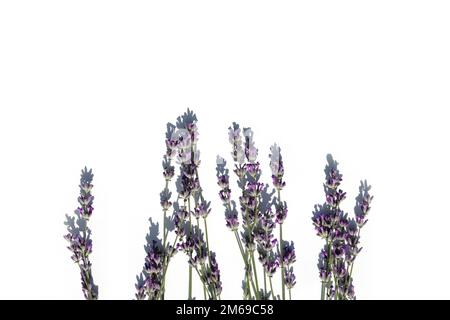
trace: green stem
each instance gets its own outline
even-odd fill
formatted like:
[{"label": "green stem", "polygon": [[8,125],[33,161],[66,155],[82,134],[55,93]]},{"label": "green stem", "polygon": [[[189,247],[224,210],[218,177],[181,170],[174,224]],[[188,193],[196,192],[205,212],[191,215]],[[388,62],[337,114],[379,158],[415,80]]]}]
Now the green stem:
[{"label": "green stem", "polygon": [[284,277],[285,269],[283,260],[284,252],[283,243],[283,239],[282,224],[280,224],[280,243],[281,267],[281,275],[282,293],[282,300],[285,300],[285,281]]},{"label": "green stem", "polygon": [[[349,275],[346,283],[346,287],[345,285],[346,290],[345,295],[347,295],[348,291],[348,286],[349,286],[353,271],[354,261],[354,259],[351,263],[350,267],[350,271],[348,273]],[[357,241],[359,241],[360,235],[360,230],[362,229],[358,229],[358,232]]]},{"label": "green stem", "polygon": [[[283,259],[284,254],[283,241],[283,225],[284,224],[280,223],[280,241],[279,243],[280,247],[281,265],[281,274],[282,294],[282,300],[285,300],[285,282],[284,275],[285,269]],[[278,199],[280,206],[282,205],[281,198],[281,192],[279,188],[278,191]]]},{"label": "green stem", "polygon": [[325,281],[322,281],[321,294],[321,300],[325,300]]},{"label": "green stem", "polygon": [[[161,298],[164,299],[165,287],[165,283],[166,275],[168,270],[170,259],[170,257],[167,257],[167,259],[165,262],[163,270],[163,275],[161,288],[160,295],[161,293]],[[175,238],[174,244],[173,246],[174,248],[178,240],[178,234]]]},{"label": "green stem", "polygon": [[[166,227],[167,209],[163,209],[164,214],[163,227],[163,246],[165,249],[166,245],[166,241],[167,237]],[[168,190],[168,185],[169,181],[166,179],[165,185],[164,192]]]},{"label": "green stem", "polygon": [[205,231],[206,241],[207,247],[208,257],[209,255],[209,242],[208,231],[206,218],[203,218],[204,222]]},{"label": "green stem", "polygon": [[267,277],[265,269],[264,270],[264,293],[266,298],[267,294],[267,281],[266,279]]},{"label": "green stem", "polygon": [[259,288],[258,277],[257,273],[255,260],[254,256],[254,252],[252,250],[251,255],[251,259],[253,268],[253,272],[255,276],[256,287],[258,291],[258,297],[259,295]]},{"label": "green stem", "polygon": [[241,255],[243,259],[245,265],[247,276],[248,277],[247,280],[248,282],[250,279],[250,283],[253,290],[257,299],[259,299],[259,293],[256,289],[256,287],[253,278],[250,273],[250,266],[248,260],[248,253],[244,251],[242,244],[238,235],[237,231],[234,231],[234,233],[240,249]]},{"label": "green stem", "polygon": [[[188,296],[188,300],[192,300],[192,265],[189,264],[189,279]],[[191,214],[190,201],[190,197],[188,197],[188,205],[189,223],[189,236],[192,236],[192,223]],[[192,256],[192,253],[191,254]]]},{"label": "green stem", "polygon": [[272,295],[273,300],[276,300],[273,288],[272,282],[272,278],[273,277],[269,276],[269,282]]}]

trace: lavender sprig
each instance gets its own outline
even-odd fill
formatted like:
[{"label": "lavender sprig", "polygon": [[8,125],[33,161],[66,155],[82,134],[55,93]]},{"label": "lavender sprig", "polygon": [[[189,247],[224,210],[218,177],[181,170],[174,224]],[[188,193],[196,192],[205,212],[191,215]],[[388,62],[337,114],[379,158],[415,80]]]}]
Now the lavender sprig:
[{"label": "lavender sprig", "polygon": [[[79,207],[75,210],[75,217],[72,217],[66,215],[67,222],[66,223],[68,232],[64,237],[69,243],[68,249],[72,252],[71,259],[80,267],[82,289],[85,299],[90,300],[96,300],[98,297],[98,288],[94,283],[92,272],[92,266],[89,257],[92,252],[92,248],[91,231],[87,225],[87,223],[93,212],[93,203],[94,197],[91,193],[93,187],[92,182],[93,178],[92,169],[88,171],[86,167],[82,170],[79,188],[80,188],[80,194],[78,198]],[[76,216],[77,219],[75,223],[75,218]]]},{"label": "lavender sprig", "polygon": [[[179,175],[177,181],[177,189],[178,197],[176,203],[176,208],[173,219],[175,227],[176,238],[175,242],[178,249],[186,253],[188,257],[189,267],[188,282],[189,280],[188,299],[193,299],[192,292],[192,272],[194,267],[193,260],[196,256],[196,249],[195,244],[200,242],[199,238],[195,238],[195,227],[205,236],[201,238],[203,242],[202,252],[206,253],[206,260],[201,268],[196,270],[204,286],[205,299],[208,291],[210,299],[216,299],[220,298],[219,287],[217,280],[214,286],[211,283],[212,279],[220,278],[220,273],[214,253],[210,249],[208,233],[207,219],[211,211],[209,202],[205,199],[199,178],[200,152],[197,147],[199,135],[197,125],[197,118],[193,112],[189,110],[177,119],[177,122],[166,143],[172,157],[176,158],[179,165]],[[200,225],[200,220],[203,220],[203,226]],[[208,276],[203,272],[209,272]],[[216,291],[212,292],[213,286]],[[193,225],[196,221],[197,226]]]},{"label": "lavender sprig", "polygon": [[[272,182],[277,194],[275,205],[276,209],[276,222],[279,226],[279,253],[281,270],[282,298],[284,301],[286,298],[286,292],[285,294],[288,279],[290,281],[288,288],[290,298],[291,296],[291,290],[296,282],[292,267],[290,267],[295,261],[295,254],[294,245],[291,241],[291,244],[283,242],[283,223],[287,217],[288,211],[287,203],[281,200],[281,192],[286,185],[284,178],[284,164],[281,152],[281,148],[275,143],[270,149],[271,152],[269,156],[270,160],[270,166],[272,174]],[[285,268],[291,268],[288,270]]]},{"label": "lavender sprig", "polygon": [[[242,221],[240,223],[235,202],[231,200],[231,190],[229,182],[229,175],[225,160],[221,156],[217,158],[217,182],[220,188],[219,195],[225,208],[225,216],[226,226],[234,233],[245,266],[244,299],[264,299],[271,295],[276,300],[272,282],[273,276],[279,267],[283,268],[281,275],[283,291],[288,280],[291,288],[295,283],[295,277],[291,268],[288,273],[284,273],[285,258],[289,260],[289,266],[294,262],[292,251],[289,251],[289,257],[284,255],[284,250],[282,238],[282,230],[280,241],[274,237],[273,232],[277,224],[281,226],[287,215],[287,206],[285,202],[281,202],[280,191],[286,185],[283,179],[284,169],[279,149],[276,145],[271,148],[272,153],[270,166],[272,171],[272,180],[275,188],[278,192],[278,196],[274,202],[275,210],[271,209],[272,196],[267,193],[268,186],[260,182],[261,171],[260,164],[257,160],[258,152],[254,142],[254,133],[249,127],[241,130],[238,124],[233,123],[228,134],[232,149],[231,155],[234,161],[234,172],[238,179],[237,183],[241,192],[239,200]],[[264,290],[259,290],[258,274],[254,255],[257,250],[258,259],[262,266],[264,277]],[[267,287],[267,280],[269,280],[270,288],[270,295]],[[239,235],[238,230],[241,225],[242,229]]]},{"label": "lavender sprig", "polygon": [[356,199],[355,214],[355,218],[349,218],[347,213],[340,209],[341,202],[346,198],[346,193],[340,187],[342,176],[337,168],[338,163],[328,154],[328,163],[325,169],[326,179],[324,184],[325,198],[325,203],[322,205],[316,205],[314,210],[312,219],[318,236],[325,240],[325,245],[319,255],[319,261],[318,266],[320,278],[322,283],[321,296],[322,300],[327,299],[344,300],[355,299],[355,294],[352,276],[353,268],[356,257],[361,250],[359,246],[360,238],[360,230],[367,222],[367,215],[370,209],[370,204],[373,198],[369,193],[370,187],[366,182],[361,182],[360,193]]}]

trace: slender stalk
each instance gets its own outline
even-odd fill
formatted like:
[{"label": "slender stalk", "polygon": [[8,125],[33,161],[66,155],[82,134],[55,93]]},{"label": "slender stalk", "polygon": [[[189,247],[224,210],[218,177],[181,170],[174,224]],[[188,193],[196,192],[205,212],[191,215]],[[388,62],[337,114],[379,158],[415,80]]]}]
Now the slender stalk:
[{"label": "slender stalk", "polygon": [[[189,264],[189,277],[188,296],[188,300],[192,300],[192,265]],[[192,225],[191,212],[190,201],[190,197],[188,197],[188,206],[189,224],[189,236],[192,236]],[[192,253],[191,254],[192,256]]]},{"label": "slender stalk", "polygon": [[256,287],[258,291],[258,296],[259,294],[259,286],[257,273],[255,260],[254,256],[254,252],[252,250],[251,255],[251,259],[253,268],[253,272],[255,276]]},{"label": "slender stalk", "polygon": [[[167,210],[168,209],[163,209],[164,214],[163,221],[163,246],[165,249],[166,245],[167,235],[166,228]],[[168,180],[166,179],[165,185],[164,192],[168,190]]]},{"label": "slender stalk", "polygon": [[[349,293],[348,292],[348,287],[350,283],[350,280],[352,276],[354,263],[354,259],[351,263],[349,270],[351,270],[348,273],[348,277],[345,288],[346,288],[346,290],[345,294]],[[357,238],[359,242],[360,236],[360,230],[362,229],[358,228],[358,234]],[[345,297],[344,298],[345,300]]]},{"label": "slender stalk", "polygon": [[209,249],[209,242],[208,231],[206,218],[203,218],[204,222],[205,234],[207,247],[208,257],[210,252]]},{"label": "slender stalk", "polygon": [[325,300],[325,281],[322,281],[321,292],[321,300]]},{"label": "slender stalk", "polygon": [[[200,279],[202,279],[202,278],[200,273],[197,267],[195,267],[195,269]],[[206,292],[208,293],[208,297],[211,298],[210,292],[207,290]],[[203,285],[205,285],[205,282],[204,284],[203,279],[202,281]]]},{"label": "slender stalk", "polygon": [[[203,284],[204,300],[206,300],[206,287],[204,283]],[[200,230],[200,227],[199,218],[197,217],[196,220],[197,226]],[[204,267],[202,264],[202,269],[204,272]],[[208,251],[208,255],[209,257],[209,253]]]},{"label": "slender stalk", "polygon": [[[206,284],[203,280],[203,279],[199,273],[200,280],[201,280],[203,284],[204,296],[204,300],[207,300],[206,295],[207,290],[206,288]],[[206,275],[206,269],[204,263],[202,263],[201,266],[203,274]],[[208,291],[208,296],[212,296],[209,293]],[[197,220],[198,222],[198,219]]]},{"label": "slender stalk", "polygon": [[266,279],[267,277],[265,269],[264,270],[264,294],[266,298],[267,294],[267,281]]},{"label": "slender stalk", "polygon": [[[248,260],[248,253],[244,251],[243,247],[238,235],[237,231],[234,232],[234,233],[238,243],[240,250],[246,269],[246,273],[249,273],[250,267]],[[251,280],[250,281],[251,286],[255,294],[255,298],[256,296],[258,300],[259,298],[259,293],[256,289],[256,287],[253,278],[250,274],[248,274],[248,278],[250,278],[245,280],[247,281]]]},{"label": "slender stalk", "polygon": [[[285,269],[283,259],[284,254],[283,241],[283,223],[280,223],[280,243],[279,241],[280,246],[280,250],[281,260],[280,258],[281,264],[281,275],[282,293],[282,300],[285,300],[285,284],[284,273]],[[278,199],[280,206],[281,204],[281,192],[279,188],[278,191]]]},{"label": "slender stalk", "polygon": [[281,275],[282,293],[282,300],[285,300],[285,281],[284,277],[285,269],[283,259],[284,252],[283,243],[283,235],[282,228],[283,224],[280,224],[280,243],[281,267]]},{"label": "slender stalk", "polygon": [[269,282],[272,295],[273,300],[276,300],[273,288],[272,282],[272,278],[273,277],[269,276]]},{"label": "slender stalk", "polygon": [[[165,288],[165,284],[166,274],[168,270],[170,259],[170,257],[167,257],[167,259],[165,262],[163,270],[163,275],[161,288],[160,295],[161,293],[161,298],[164,299]],[[174,245],[172,246],[175,246],[178,240],[178,234],[175,238]]]}]

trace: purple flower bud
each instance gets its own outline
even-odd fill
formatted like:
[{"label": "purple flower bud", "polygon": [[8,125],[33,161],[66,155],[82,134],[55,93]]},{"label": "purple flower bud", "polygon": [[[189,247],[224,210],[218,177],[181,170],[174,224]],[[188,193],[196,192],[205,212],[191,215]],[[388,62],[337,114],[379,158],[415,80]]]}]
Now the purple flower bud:
[{"label": "purple flower bud", "polygon": [[229,186],[229,177],[226,175],[220,175],[218,178],[218,185],[223,189],[228,188]]},{"label": "purple flower bud", "polygon": [[172,202],[171,202],[168,200],[163,200],[162,202],[161,200],[161,205],[163,209],[163,210],[167,210],[170,209],[171,205],[172,207]]},{"label": "purple flower bud", "polygon": [[167,149],[166,154],[168,158],[173,159],[177,154],[178,140],[176,139],[166,139],[166,145]]},{"label": "purple flower bud", "polygon": [[277,258],[276,257],[272,255],[267,257],[266,262],[264,265],[264,268],[266,272],[269,277],[273,277],[273,276],[278,268],[279,267],[279,263]]},{"label": "purple flower bud", "polygon": [[167,182],[168,181],[169,181],[174,177],[175,173],[175,167],[173,166],[168,166],[164,168],[163,175]]},{"label": "purple flower bud", "polygon": [[283,256],[282,259],[284,266],[289,266],[293,264],[296,260],[296,256],[295,251],[294,244],[293,242],[289,243],[290,242],[286,242],[283,244],[283,248],[282,252]]},{"label": "purple flower bud", "polygon": [[235,165],[235,169],[233,170],[236,175],[237,175],[239,179],[244,179],[245,177],[246,171],[247,173],[245,165]]},{"label": "purple flower bud", "polygon": [[279,190],[283,189],[286,184],[283,180],[284,172],[284,167],[282,157],[280,151],[281,151],[280,147],[275,144],[271,147],[271,154],[269,155],[270,159],[270,166],[272,173],[272,180],[274,187],[278,190]]},{"label": "purple flower bud", "polygon": [[244,128],[245,146],[245,155],[248,161],[252,163],[256,161],[258,153],[258,149],[255,147],[253,138],[254,134],[252,130],[249,128]]},{"label": "purple flower bud", "polygon": [[276,205],[276,222],[279,224],[283,224],[283,223],[287,216],[288,210],[286,202],[281,202]]},{"label": "purple flower bud", "polygon": [[245,156],[244,151],[242,145],[241,131],[238,125],[234,123],[229,129],[229,140],[232,145],[233,150],[232,151],[233,160],[238,164],[243,164],[245,160]]},{"label": "purple flower bud", "polygon": [[225,203],[229,203],[231,198],[231,190],[229,188],[225,188],[219,192],[219,196],[221,200]]},{"label": "purple flower bud", "polygon": [[194,212],[194,216],[197,218],[201,218],[199,217],[205,218],[208,216],[211,210],[210,207],[209,209],[211,203],[203,202],[200,203],[196,205]]},{"label": "purple flower bud", "polygon": [[230,215],[226,217],[226,225],[230,230],[234,232],[234,231],[238,230],[239,225],[239,221],[237,215]]},{"label": "purple flower bud", "polygon": [[296,282],[296,278],[292,268],[286,268],[285,271],[284,275],[284,279],[286,286],[288,289],[292,289],[295,286]]},{"label": "purple flower bud", "polygon": [[254,178],[255,178],[261,173],[260,166],[259,162],[256,162],[252,163],[248,163],[244,165],[245,170],[248,174]]},{"label": "purple flower bud", "polygon": [[264,184],[263,183],[253,182],[248,182],[248,183],[245,190],[247,195],[252,198],[259,197],[264,188]]}]

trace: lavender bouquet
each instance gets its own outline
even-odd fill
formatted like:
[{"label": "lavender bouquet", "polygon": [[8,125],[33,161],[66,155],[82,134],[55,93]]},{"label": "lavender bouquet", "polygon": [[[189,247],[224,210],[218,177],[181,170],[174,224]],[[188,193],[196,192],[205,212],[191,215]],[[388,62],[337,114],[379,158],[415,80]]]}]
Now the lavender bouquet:
[{"label": "lavender bouquet", "polygon": [[[203,286],[204,299],[220,299],[222,288],[220,277],[220,272],[214,252],[210,250],[208,235],[207,218],[210,212],[210,202],[205,200],[199,178],[200,152],[197,147],[198,141],[197,117],[189,108],[186,113],[179,117],[175,126],[169,123],[166,135],[166,151],[162,163],[165,186],[161,194],[161,205],[163,213],[163,231],[162,239],[154,239],[147,249],[146,261],[142,275],[138,278],[136,299],[164,299],[166,276],[171,259],[176,252],[182,252],[187,255],[188,265],[188,300],[194,299],[192,291],[194,270]],[[175,183],[177,195],[174,203],[171,202],[171,192],[169,188],[176,171],[175,165],[179,166],[179,174]],[[170,231],[173,231],[173,242],[169,240]],[[169,218],[168,213],[172,208],[172,214]]]},{"label": "lavender bouquet", "polygon": [[73,216],[66,215],[66,224],[68,232],[64,237],[69,243],[68,249],[72,252],[71,258],[79,267],[81,275],[81,281],[82,289],[85,299],[90,300],[96,300],[98,297],[98,288],[94,283],[92,272],[91,263],[89,257],[92,251],[92,244],[91,235],[92,233],[87,224],[93,212],[93,202],[94,198],[91,193],[93,187],[92,182],[93,178],[92,169],[88,171],[85,167],[81,174],[80,185],[80,194],[78,198],[79,206],[75,211]]},{"label": "lavender bouquet", "polygon": [[357,256],[361,250],[360,243],[360,234],[361,230],[367,222],[367,216],[370,210],[370,205],[373,198],[369,193],[371,188],[366,181],[361,182],[354,212],[354,217],[350,218],[340,207],[342,201],[346,198],[346,194],[343,190],[339,188],[342,180],[342,176],[337,168],[338,163],[333,159],[331,155],[327,156],[328,163],[325,169],[326,179],[324,185],[325,196],[326,200],[324,204],[315,206],[312,219],[314,225],[318,236],[325,240],[325,244],[319,255],[319,260],[318,265],[320,278],[322,283],[321,290],[321,300],[351,300],[355,299],[355,293],[352,276],[354,263]]},{"label": "lavender bouquet", "polygon": [[[240,190],[239,200],[242,224],[242,229],[239,233],[240,220],[235,201],[231,200],[231,195],[229,171],[226,167],[226,162],[222,157],[217,157],[217,176],[220,189],[219,196],[225,208],[225,215],[226,225],[234,235],[244,264],[243,299],[286,299],[286,288],[291,299],[291,290],[297,282],[295,277],[292,266],[296,259],[294,246],[293,242],[288,242],[283,239],[283,224],[288,213],[287,204],[281,198],[281,191],[285,186],[283,161],[280,153],[280,149],[277,145],[271,146],[270,165],[272,173],[272,184],[274,189],[270,194],[268,191],[269,185],[260,182],[261,173],[260,164],[257,160],[258,150],[254,145],[253,132],[250,128],[244,128],[242,133],[238,124],[234,123],[229,129],[229,140],[232,146],[231,154],[235,165],[233,170],[238,179],[237,184]],[[278,269],[281,269],[280,275],[281,281],[281,297],[275,294],[272,278]],[[254,254],[258,254],[258,259],[262,267],[263,277],[263,287],[260,287],[257,267]],[[279,239],[275,237],[274,232],[277,226],[279,230]]]},{"label": "lavender bouquet", "polygon": [[[219,187],[219,195],[225,210],[225,223],[235,239],[243,264],[243,274],[242,287],[244,300],[292,300],[292,289],[297,284],[293,266],[296,261],[294,242],[286,240],[283,228],[288,212],[288,206],[282,195],[286,184],[284,179],[285,169],[280,147],[276,143],[270,147],[269,162],[271,184],[261,182],[262,171],[252,129],[233,124],[229,129],[229,139],[236,178],[238,202],[232,199],[230,172],[224,158],[217,156],[217,183]],[[201,161],[198,146],[199,137],[196,115],[188,109],[174,124],[168,123],[165,141],[166,150],[162,160],[162,173],[164,184],[160,197],[162,228],[150,218],[150,227],[145,248],[146,256],[142,271],[136,278],[136,300],[164,300],[170,264],[177,253],[183,255],[187,260],[186,279],[188,286],[187,299],[194,300],[193,285],[195,280],[202,286],[204,300],[220,300],[222,291],[221,275],[215,254],[211,249],[208,234],[208,217],[211,212],[211,203],[205,199],[199,175]],[[366,224],[373,197],[369,192],[371,188],[366,181],[361,181],[352,218],[340,208],[347,194],[341,189],[342,175],[337,168],[338,163],[328,154],[325,170],[326,179],[324,184],[325,202],[314,207],[312,220],[318,236],[324,240],[325,244],[319,255],[318,269],[321,282],[321,300],[355,300],[353,277],[354,262],[361,250],[360,244],[361,230]],[[80,268],[82,289],[85,299],[92,300],[98,299],[98,288],[94,282],[90,257],[92,250],[91,231],[87,224],[93,212],[92,171],[85,168],[81,171],[79,205],[72,216],[66,215],[67,233],[64,237],[69,243],[72,259]]]}]

